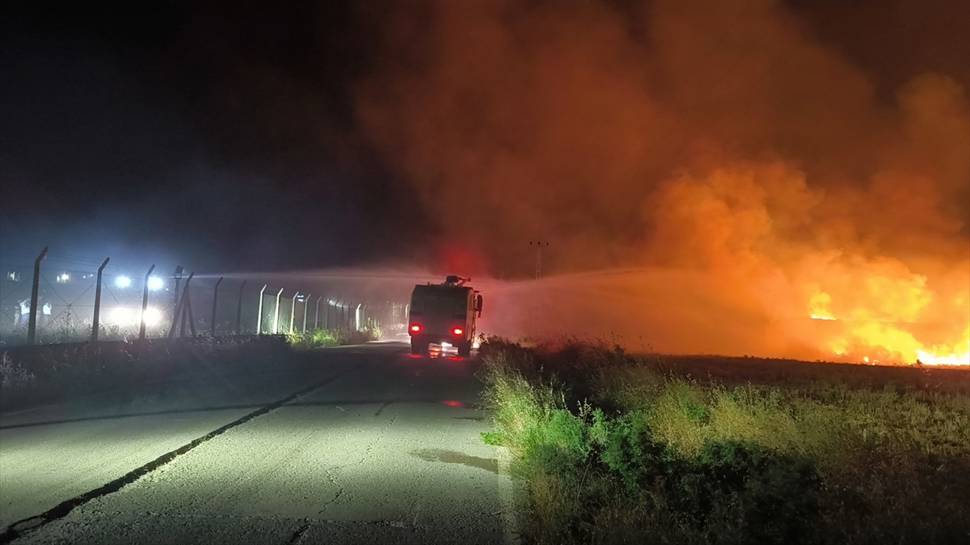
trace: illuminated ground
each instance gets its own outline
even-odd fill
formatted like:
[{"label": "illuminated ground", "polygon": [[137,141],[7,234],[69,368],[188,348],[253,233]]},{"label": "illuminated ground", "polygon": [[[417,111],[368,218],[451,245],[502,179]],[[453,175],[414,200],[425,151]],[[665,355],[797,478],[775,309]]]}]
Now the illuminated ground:
[{"label": "illuminated ground", "polygon": [[[494,543],[504,541],[509,531],[508,481],[493,448],[483,445],[478,434],[489,426],[474,407],[479,392],[467,361],[406,357],[403,344],[324,350],[308,366],[269,361],[267,374],[169,385],[155,399],[101,400],[3,415],[0,424],[0,528],[18,522],[16,543],[268,543],[415,542]],[[66,513],[49,511],[62,502],[89,493],[93,498]],[[198,439],[194,447],[166,461],[157,457]],[[138,467],[143,475],[123,477]],[[24,520],[47,512],[43,519]],[[224,426],[220,434],[204,438]]]}]

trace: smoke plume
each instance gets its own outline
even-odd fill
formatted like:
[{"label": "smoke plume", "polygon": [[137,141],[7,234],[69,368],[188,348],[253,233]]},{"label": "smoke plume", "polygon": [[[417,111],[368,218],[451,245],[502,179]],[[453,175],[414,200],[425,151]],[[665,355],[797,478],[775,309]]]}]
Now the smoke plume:
[{"label": "smoke plume", "polygon": [[[443,235],[438,245],[481,256],[481,273],[520,279],[533,270],[532,239],[551,241],[543,256],[547,280],[493,283],[489,327],[498,332],[616,335],[621,342],[664,350],[905,361],[970,357],[970,147],[970,112],[965,75],[920,68],[886,90],[883,78],[827,41],[791,5],[774,0],[731,2],[541,2],[440,0],[409,5],[384,16],[381,64],[356,87],[356,112],[363,132],[433,213]],[[906,47],[948,48],[924,35]]]}]

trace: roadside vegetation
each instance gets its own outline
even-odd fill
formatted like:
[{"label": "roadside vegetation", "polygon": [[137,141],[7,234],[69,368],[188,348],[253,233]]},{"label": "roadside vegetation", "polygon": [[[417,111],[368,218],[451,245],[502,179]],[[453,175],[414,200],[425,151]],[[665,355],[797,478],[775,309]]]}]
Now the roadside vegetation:
[{"label": "roadside vegetation", "polygon": [[330,329],[317,329],[301,333],[286,334],[286,338],[289,345],[295,348],[304,349],[320,348],[356,344],[361,344],[379,339],[382,334],[377,327],[360,330]]},{"label": "roadside vegetation", "polygon": [[114,341],[13,347],[0,352],[0,410],[7,410],[98,393],[114,395],[120,401],[160,390],[160,384],[192,378],[199,380],[216,379],[223,373],[258,371],[286,357],[293,352],[281,336],[227,336],[166,339],[150,339],[146,341]]},{"label": "roadside vegetation", "polygon": [[290,358],[295,352],[313,348],[362,343],[379,338],[379,330],[352,331],[319,329],[305,333],[283,336],[204,336],[188,338],[90,342],[11,347],[0,352],[0,411],[44,403],[52,400],[98,392],[113,391],[121,395],[134,396],[160,382],[203,376],[217,377],[222,372],[264,371],[282,358]]},{"label": "roadside vegetation", "polygon": [[686,361],[681,365],[656,357],[634,357],[617,347],[579,341],[529,348],[492,338],[480,350],[486,402],[494,417],[494,430],[484,435],[486,442],[507,447],[513,457],[512,472],[520,484],[517,501],[525,541],[535,543],[677,543],[695,544],[847,543],[970,543],[970,372],[908,369],[886,372],[870,368],[756,360]]}]

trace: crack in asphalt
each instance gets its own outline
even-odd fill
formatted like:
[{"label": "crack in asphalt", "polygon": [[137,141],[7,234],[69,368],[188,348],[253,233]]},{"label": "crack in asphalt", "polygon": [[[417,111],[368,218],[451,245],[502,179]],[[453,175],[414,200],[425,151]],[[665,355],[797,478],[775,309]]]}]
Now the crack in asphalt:
[{"label": "crack in asphalt", "polygon": [[190,451],[202,444],[234,428],[275,410],[332,382],[344,375],[348,371],[344,371],[331,376],[326,379],[249,413],[154,459],[149,462],[130,471],[122,476],[94,489],[64,501],[52,508],[40,514],[25,518],[10,524],[0,535],[0,545],[5,545],[18,538],[66,516],[76,508],[96,499],[118,491],[125,486],[134,482],[143,476],[169,463],[177,457]]},{"label": "crack in asphalt", "polygon": [[296,530],[287,543],[290,545],[294,545],[300,542],[311,526],[309,522],[307,522]]},{"label": "crack in asphalt", "polygon": [[357,465],[363,464],[369,456],[373,449],[381,442],[388,431],[397,419],[397,416],[392,416],[385,427],[381,431],[379,435],[374,440],[369,443],[360,459],[357,463]]},{"label": "crack in asphalt", "polygon": [[321,509],[317,514],[322,514],[326,511],[326,507],[327,507],[335,503],[340,498],[344,491],[344,487],[340,487],[332,499],[331,499],[322,505],[323,509]]},{"label": "crack in asphalt", "polygon": [[379,416],[383,412],[385,408],[389,406],[394,401],[385,401],[378,409],[375,413],[374,415],[375,417]]}]

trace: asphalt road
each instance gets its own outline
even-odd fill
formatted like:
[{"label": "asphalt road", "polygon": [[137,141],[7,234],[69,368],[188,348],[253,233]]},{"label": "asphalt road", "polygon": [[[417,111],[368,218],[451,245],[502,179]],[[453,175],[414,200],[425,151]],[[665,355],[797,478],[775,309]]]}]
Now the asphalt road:
[{"label": "asphalt road", "polygon": [[122,399],[110,396],[0,415],[0,532],[6,531],[0,543],[264,543],[502,543],[514,536],[510,482],[498,451],[482,443],[479,433],[489,428],[484,414],[475,408],[480,393],[469,360],[410,357],[401,343],[321,350],[298,362],[268,361],[265,372],[224,375],[159,385],[151,394]]}]

